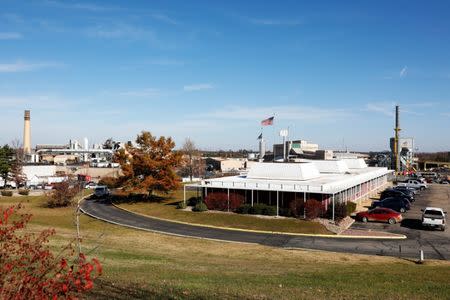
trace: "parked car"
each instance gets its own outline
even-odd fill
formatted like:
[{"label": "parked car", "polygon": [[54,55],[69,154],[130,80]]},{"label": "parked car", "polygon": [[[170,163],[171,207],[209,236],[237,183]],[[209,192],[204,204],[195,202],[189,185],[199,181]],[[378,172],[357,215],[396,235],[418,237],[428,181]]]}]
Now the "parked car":
[{"label": "parked car", "polygon": [[110,194],[110,192],[107,186],[96,186],[94,190],[94,193],[95,197],[100,198],[108,197]]},{"label": "parked car", "polygon": [[432,207],[428,207],[424,209],[422,209],[422,226],[424,227],[435,228],[439,228],[443,231],[445,230],[446,224],[446,216],[447,212],[444,212],[442,208]]},{"label": "parked car", "polygon": [[412,195],[408,192],[395,189],[385,189],[380,195],[380,200],[387,198],[396,197],[405,197],[408,201],[413,202],[414,200],[414,195]]},{"label": "parked car", "polygon": [[53,189],[53,185],[51,184],[47,184],[45,185],[44,186],[44,190],[52,190]]},{"label": "parked car", "polygon": [[88,182],[85,186],[86,189],[95,189],[97,186],[97,184],[93,182]]},{"label": "parked car", "polygon": [[423,183],[422,181],[413,179],[410,179],[403,182],[398,182],[398,186],[402,186],[411,187],[416,189],[423,190],[427,188],[429,188],[428,187],[427,183]]},{"label": "parked car", "polygon": [[380,207],[389,208],[402,213],[406,211],[406,210],[410,210],[411,206],[409,201],[406,198],[402,197],[390,197],[392,198],[387,198],[380,201],[374,201],[372,204],[372,208]]},{"label": "parked car", "polygon": [[413,196],[418,194],[418,192],[415,188],[404,186],[395,186],[394,189],[407,192],[413,195]]},{"label": "parked car", "polygon": [[366,211],[357,213],[356,216],[357,219],[362,221],[363,222],[374,221],[378,221],[387,222],[390,224],[394,224],[398,222],[401,222],[402,218],[402,216],[400,213],[388,208],[383,208],[379,207]]}]

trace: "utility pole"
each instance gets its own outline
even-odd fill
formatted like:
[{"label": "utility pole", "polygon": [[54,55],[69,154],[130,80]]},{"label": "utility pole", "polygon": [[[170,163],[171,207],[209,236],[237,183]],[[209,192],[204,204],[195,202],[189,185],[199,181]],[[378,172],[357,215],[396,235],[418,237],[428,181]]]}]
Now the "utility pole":
[{"label": "utility pole", "polygon": [[288,130],[286,129],[282,129],[279,134],[282,138],[283,144],[283,162],[286,162],[287,160],[286,142],[286,138],[288,135]]},{"label": "utility pole", "polygon": [[395,169],[395,173],[398,174],[400,170],[399,151],[399,133],[401,129],[400,130],[399,123],[399,107],[400,106],[396,105],[395,110],[395,125],[394,132],[395,130],[394,145],[394,153]]}]

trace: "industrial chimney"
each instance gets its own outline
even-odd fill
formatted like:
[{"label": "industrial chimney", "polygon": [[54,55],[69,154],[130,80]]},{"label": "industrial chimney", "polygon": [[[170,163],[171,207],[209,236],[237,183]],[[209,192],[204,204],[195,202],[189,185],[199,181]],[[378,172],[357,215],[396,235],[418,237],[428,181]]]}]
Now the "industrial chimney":
[{"label": "industrial chimney", "polygon": [[25,154],[30,154],[31,152],[31,137],[30,118],[30,110],[25,110],[24,115],[24,126],[23,145],[23,149]]}]

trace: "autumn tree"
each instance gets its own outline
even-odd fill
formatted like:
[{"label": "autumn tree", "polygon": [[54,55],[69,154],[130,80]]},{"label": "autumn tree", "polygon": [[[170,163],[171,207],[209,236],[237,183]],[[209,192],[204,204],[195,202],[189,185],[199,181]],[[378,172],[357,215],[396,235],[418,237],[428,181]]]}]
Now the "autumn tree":
[{"label": "autumn tree", "polygon": [[124,175],[121,178],[124,188],[132,190],[145,191],[152,195],[153,191],[167,193],[179,187],[179,179],[174,170],[180,165],[182,157],[181,153],[172,151],[175,146],[174,140],[162,136],[158,138],[154,137],[150,132],[144,131],[136,138],[136,146],[129,142],[125,148],[116,152],[115,159],[121,166]]},{"label": "autumn tree", "polygon": [[14,151],[9,145],[5,145],[2,147],[0,147],[0,177],[5,181],[5,185],[9,177],[9,173],[11,169],[13,157],[14,157]]},{"label": "autumn tree", "polygon": [[190,138],[186,138],[183,145],[181,150],[184,156],[184,167],[182,170],[183,175],[185,174],[189,177],[191,182],[194,176],[198,177],[203,175],[205,171],[206,166],[205,162],[201,156],[201,152],[197,148],[194,142]]}]

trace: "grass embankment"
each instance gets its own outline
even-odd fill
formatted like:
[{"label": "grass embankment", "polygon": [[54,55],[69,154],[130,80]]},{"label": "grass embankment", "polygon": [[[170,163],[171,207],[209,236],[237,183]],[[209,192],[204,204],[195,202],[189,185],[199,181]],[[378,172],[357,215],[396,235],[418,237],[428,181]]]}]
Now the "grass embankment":
[{"label": "grass embankment", "polygon": [[[371,298],[376,299],[430,299],[447,298],[450,293],[450,262],[430,261],[421,266],[406,260],[384,257],[295,250],[287,250],[256,245],[246,245],[168,236],[129,229],[113,225],[82,216],[83,251],[99,258],[103,262],[104,274],[94,290],[88,297],[95,299],[218,299],[331,299]],[[23,201],[26,210],[34,215],[28,230],[38,231],[48,227],[56,228],[57,235],[51,239],[51,245],[56,251],[75,236],[73,221],[73,208],[49,209],[44,206],[45,197],[0,197],[0,205],[7,205]]]},{"label": "grass embankment", "polygon": [[[183,199],[183,191],[179,190],[163,200],[159,202],[143,202],[121,203],[116,205],[122,208],[145,215],[171,220],[203,225],[208,225],[222,227],[265,231],[278,232],[317,234],[334,234],[327,230],[324,226],[319,223],[291,218],[262,218],[250,215],[242,215],[234,213],[229,213],[213,211],[203,212],[194,212],[176,209],[176,204]],[[194,192],[187,192],[187,198],[197,195]]]}]

